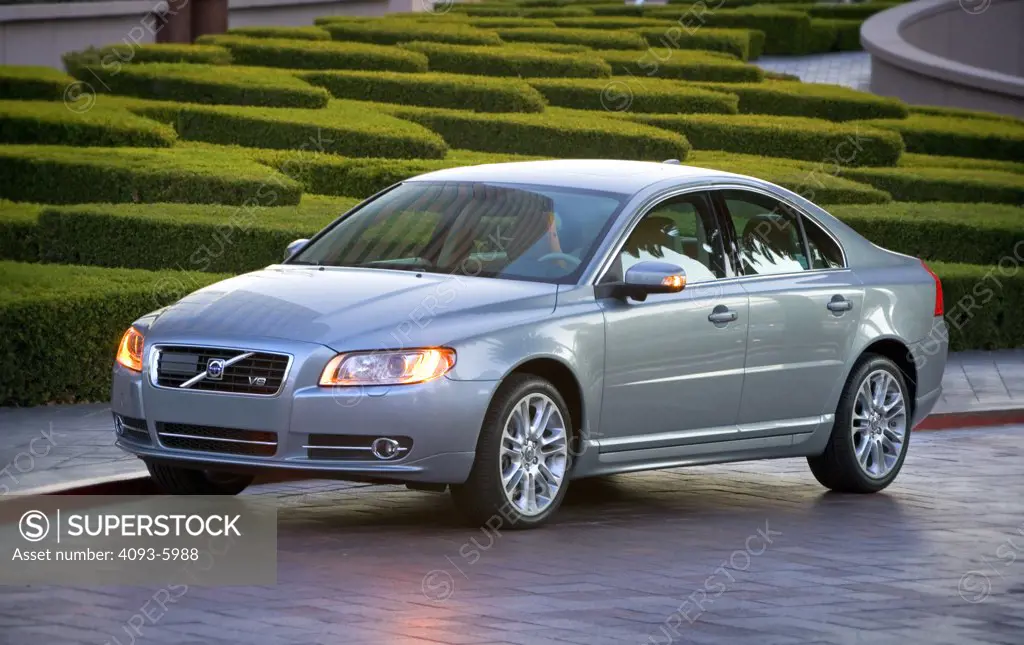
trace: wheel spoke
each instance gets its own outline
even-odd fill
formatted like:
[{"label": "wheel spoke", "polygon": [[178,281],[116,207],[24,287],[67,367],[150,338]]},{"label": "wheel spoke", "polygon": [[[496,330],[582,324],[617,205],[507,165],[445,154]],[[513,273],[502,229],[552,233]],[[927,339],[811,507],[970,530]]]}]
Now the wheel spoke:
[{"label": "wheel spoke", "polygon": [[901,448],[902,443],[898,440],[895,441],[887,436],[883,435],[880,441],[881,446],[887,449],[889,454],[896,458],[898,458]]},{"label": "wheel spoke", "polygon": [[561,410],[549,396],[538,391],[525,396],[512,406],[505,423],[499,449],[501,481],[506,499],[523,515],[532,516],[541,514],[554,502],[566,480],[565,476],[568,463],[568,433]]},{"label": "wheel spoke", "polygon": [[874,407],[879,408],[883,407],[888,386],[889,375],[885,372],[881,372],[875,381],[873,389],[873,401]]},{"label": "wheel spoke", "polygon": [[537,513],[538,509],[536,490],[536,485],[535,476],[531,473],[527,473],[525,477],[526,493],[526,511],[531,514]]},{"label": "wheel spoke", "polygon": [[874,472],[879,475],[883,474],[883,453],[881,441],[875,440],[871,443],[872,465]]},{"label": "wheel spoke", "polygon": [[503,478],[503,485],[506,493],[512,493],[519,487],[520,483],[523,478],[525,471],[519,464],[515,464],[509,475]]},{"label": "wheel spoke", "polygon": [[867,462],[870,455],[870,449],[871,443],[865,435],[859,444],[855,448],[855,453],[858,461],[863,468],[867,469]]},{"label": "wheel spoke", "polygon": [[539,438],[543,433],[550,420],[555,408],[554,404],[545,398],[541,403],[531,423],[529,436],[532,438]]}]

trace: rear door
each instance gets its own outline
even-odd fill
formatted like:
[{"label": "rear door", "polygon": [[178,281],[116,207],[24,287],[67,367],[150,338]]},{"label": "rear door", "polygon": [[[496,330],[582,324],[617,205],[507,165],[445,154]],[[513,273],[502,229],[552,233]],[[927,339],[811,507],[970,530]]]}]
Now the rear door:
[{"label": "rear door", "polygon": [[765,192],[740,189],[716,190],[714,200],[727,229],[727,245],[741,284],[749,297],[749,327],[743,386],[737,421],[742,433],[764,435],[813,431],[820,423],[832,421],[821,416],[835,413],[829,407],[833,392],[844,378],[863,304],[863,287],[847,267],[840,244],[812,219]]}]

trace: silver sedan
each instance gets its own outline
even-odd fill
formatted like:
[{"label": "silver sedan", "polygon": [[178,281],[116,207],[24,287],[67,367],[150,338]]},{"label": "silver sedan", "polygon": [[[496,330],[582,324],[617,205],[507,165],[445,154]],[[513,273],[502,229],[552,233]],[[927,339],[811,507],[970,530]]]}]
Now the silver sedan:
[{"label": "silver sedan", "polygon": [[822,485],[841,492],[871,493],[889,486],[905,461],[911,428],[928,414],[938,399],[947,349],[941,283],[922,261],[879,248],[804,198],[758,179],[670,163],[573,160],[486,165],[437,171],[402,182],[365,201],[310,239],[293,242],[281,264],[219,282],[138,319],[126,333],[116,354],[112,398],[117,444],[144,460],[160,489],[174,494],[236,494],[260,472],[280,471],[449,491],[470,520],[520,528],[540,525],[556,511],[572,479],[667,467],[803,456]]}]

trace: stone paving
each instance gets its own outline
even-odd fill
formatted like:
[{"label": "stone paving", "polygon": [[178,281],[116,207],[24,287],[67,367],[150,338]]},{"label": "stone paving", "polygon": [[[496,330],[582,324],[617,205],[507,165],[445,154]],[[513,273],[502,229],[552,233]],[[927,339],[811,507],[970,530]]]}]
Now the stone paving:
[{"label": "stone paving", "polygon": [[786,645],[1020,644],[1024,626],[1024,451],[1019,427],[915,434],[905,468],[893,486],[879,495],[845,496],[825,493],[799,459],[651,472],[575,483],[554,524],[538,531],[492,533],[461,526],[446,496],[391,487],[347,486],[318,482],[256,487],[249,494],[277,501],[280,511],[278,584],[272,587],[192,588],[132,634],[124,629],[158,588],[0,587],[0,643],[276,645],[482,643],[554,644],[691,643]]},{"label": "stone paving", "polygon": [[871,68],[870,55],[865,52],[839,52],[804,56],[764,56],[753,62],[764,70],[796,75],[805,82],[839,85],[863,91],[869,91]]}]

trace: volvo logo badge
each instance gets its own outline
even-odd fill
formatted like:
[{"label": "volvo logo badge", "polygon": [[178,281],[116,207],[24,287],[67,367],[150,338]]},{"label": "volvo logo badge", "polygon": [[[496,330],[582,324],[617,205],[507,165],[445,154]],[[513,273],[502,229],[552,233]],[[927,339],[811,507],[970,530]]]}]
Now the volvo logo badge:
[{"label": "volvo logo badge", "polygon": [[373,455],[379,459],[388,460],[395,458],[399,453],[400,445],[395,439],[381,437],[374,440],[371,446],[371,451]]},{"label": "volvo logo badge", "polygon": [[208,379],[217,381],[222,380],[225,368],[225,359],[214,358],[208,360],[206,371],[206,376]]}]

